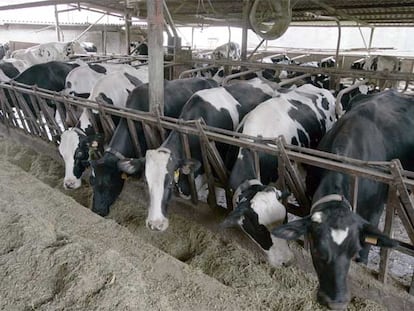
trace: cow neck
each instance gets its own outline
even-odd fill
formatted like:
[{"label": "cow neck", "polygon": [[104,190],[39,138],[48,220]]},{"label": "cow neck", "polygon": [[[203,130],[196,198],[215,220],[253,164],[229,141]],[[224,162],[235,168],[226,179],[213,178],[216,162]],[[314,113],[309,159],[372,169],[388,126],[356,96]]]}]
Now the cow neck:
[{"label": "cow neck", "polygon": [[344,202],[351,211],[352,209],[352,207],[348,200],[342,195],[338,194],[331,194],[324,196],[315,202],[311,207],[310,214],[314,214],[313,213],[317,207],[325,203],[336,201],[337,202]]},{"label": "cow neck", "polygon": [[183,146],[180,135],[177,131],[172,131],[165,141],[159,148],[159,149],[168,150],[170,153],[172,158],[177,161],[180,159],[185,159],[184,155]]},{"label": "cow neck", "polygon": [[258,185],[262,185],[262,183],[257,179],[249,179],[251,180],[246,180],[238,186],[234,193],[232,200],[233,206],[234,210],[239,202],[239,198],[243,192],[250,188],[251,186]]}]

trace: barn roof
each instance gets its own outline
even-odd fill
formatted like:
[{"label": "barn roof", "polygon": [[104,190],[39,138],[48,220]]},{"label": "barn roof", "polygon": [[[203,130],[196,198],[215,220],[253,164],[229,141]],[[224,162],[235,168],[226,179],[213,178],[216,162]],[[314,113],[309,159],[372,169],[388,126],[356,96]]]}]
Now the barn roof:
[{"label": "barn roof", "polygon": [[[367,23],[374,26],[414,26],[414,0],[290,0],[292,7],[292,25],[321,25],[334,24],[335,22],[326,20],[325,16],[337,17],[343,24],[355,25],[357,21],[361,26]],[[243,26],[243,7],[247,0],[165,0],[174,21],[177,25],[220,25]],[[85,1],[57,0],[45,0],[41,1],[23,0],[16,4],[0,6],[0,10],[16,8],[30,7],[42,5],[65,4],[72,4],[76,6],[120,14],[130,13],[131,15],[145,20],[147,15],[146,6],[147,0],[89,0]],[[256,17],[264,22],[274,20],[277,12],[267,5],[272,0],[250,0],[250,4],[259,1]]]}]

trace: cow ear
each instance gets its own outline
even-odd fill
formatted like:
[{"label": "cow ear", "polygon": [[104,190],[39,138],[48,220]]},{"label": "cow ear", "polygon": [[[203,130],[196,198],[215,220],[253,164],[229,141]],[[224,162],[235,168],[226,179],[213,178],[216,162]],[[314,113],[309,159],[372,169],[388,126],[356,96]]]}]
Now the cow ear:
[{"label": "cow ear", "polygon": [[128,174],[133,175],[137,175],[141,174],[145,166],[145,158],[140,158],[138,159],[127,159],[119,160],[117,165],[119,170]]},{"label": "cow ear", "polygon": [[283,225],[281,225],[272,230],[272,235],[287,240],[296,240],[307,233],[311,224],[311,220],[309,216],[302,219],[296,220]]},{"label": "cow ear", "polygon": [[362,228],[361,234],[361,238],[364,243],[369,244],[376,246],[391,248],[397,247],[399,243],[398,241],[388,237],[388,236],[384,234],[375,227],[368,223],[365,223]]},{"label": "cow ear", "polygon": [[201,167],[201,163],[199,161],[192,159],[185,159],[187,160],[182,160],[180,164],[180,170],[182,174],[187,175],[196,171]]}]

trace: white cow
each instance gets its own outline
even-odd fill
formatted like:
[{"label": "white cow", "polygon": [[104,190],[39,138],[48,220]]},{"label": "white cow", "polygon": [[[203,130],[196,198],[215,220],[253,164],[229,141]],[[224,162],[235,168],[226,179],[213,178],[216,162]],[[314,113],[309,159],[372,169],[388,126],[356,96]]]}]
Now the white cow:
[{"label": "white cow", "polygon": [[53,42],[45,43],[24,49],[16,50],[11,53],[11,58],[19,59],[22,60],[29,66],[40,63],[43,63],[51,61],[67,61],[71,59],[75,54],[86,54],[86,51],[81,47],[79,43],[74,41],[75,42]]}]

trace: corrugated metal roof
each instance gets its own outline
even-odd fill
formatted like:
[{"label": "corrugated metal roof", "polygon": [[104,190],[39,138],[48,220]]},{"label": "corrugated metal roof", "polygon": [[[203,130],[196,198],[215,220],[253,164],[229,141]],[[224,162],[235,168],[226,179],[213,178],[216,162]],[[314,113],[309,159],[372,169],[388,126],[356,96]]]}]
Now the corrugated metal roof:
[{"label": "corrugated metal roof", "polygon": [[[290,0],[292,8],[292,25],[306,23],[317,24],[317,22],[330,23],[317,16],[335,16],[345,25],[351,21],[362,23],[368,23],[375,26],[397,26],[402,25],[414,26],[414,0]],[[244,25],[243,8],[246,3],[252,3],[259,1],[258,6],[257,18],[273,22],[278,12],[268,3],[275,2],[271,0],[165,0],[175,23],[179,25],[223,25],[240,26]],[[95,0],[81,1],[59,0],[44,0],[30,5],[72,4],[121,14],[128,13],[142,19],[146,19],[147,13],[146,4],[148,0]],[[7,7],[23,7],[25,4],[14,4]],[[27,0],[25,5],[33,1]]]}]

